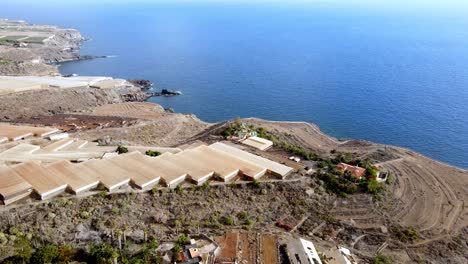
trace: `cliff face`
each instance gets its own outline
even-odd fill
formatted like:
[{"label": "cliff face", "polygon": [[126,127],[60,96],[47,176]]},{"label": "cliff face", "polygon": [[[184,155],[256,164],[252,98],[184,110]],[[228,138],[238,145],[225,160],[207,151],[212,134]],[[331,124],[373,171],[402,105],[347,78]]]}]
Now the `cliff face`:
[{"label": "cliff face", "polygon": [[109,104],[131,101],[143,101],[147,99],[146,93],[142,92],[140,88],[134,87],[117,87],[119,88],[107,89],[81,88],[65,89],[48,89],[37,91],[33,91],[0,96],[0,121],[7,121],[22,117],[30,117],[42,115],[49,115],[62,113],[86,111],[93,107]]},{"label": "cliff face", "polygon": [[72,29],[61,29],[56,31],[54,35],[47,39],[42,47],[38,47],[37,50],[38,55],[41,57],[43,62],[48,64],[57,63],[63,61],[79,59],[80,58],[79,51],[80,46],[85,40],[81,35],[79,31]]},{"label": "cliff face", "polygon": [[[58,75],[59,73],[57,66],[52,64],[63,61],[80,59],[79,48],[84,40],[79,31],[72,29],[61,29],[56,27],[39,25],[34,25],[19,21],[4,20],[0,19],[0,36],[5,36],[0,43],[0,75],[33,75],[37,76],[52,75]],[[41,41],[28,41],[28,36],[40,36]],[[12,40],[15,36],[20,34],[25,37],[23,40]]]}]

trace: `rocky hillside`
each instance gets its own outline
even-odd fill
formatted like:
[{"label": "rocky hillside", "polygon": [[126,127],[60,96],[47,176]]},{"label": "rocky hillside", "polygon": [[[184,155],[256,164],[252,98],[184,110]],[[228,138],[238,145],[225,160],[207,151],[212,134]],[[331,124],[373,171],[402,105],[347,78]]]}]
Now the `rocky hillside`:
[{"label": "rocky hillside", "polygon": [[56,66],[51,64],[63,61],[79,59],[81,58],[78,52],[81,44],[85,39],[81,35],[79,31],[72,29],[63,29],[51,26],[37,25],[29,24],[25,22],[0,19],[0,75],[36,75],[38,76],[60,74]]}]

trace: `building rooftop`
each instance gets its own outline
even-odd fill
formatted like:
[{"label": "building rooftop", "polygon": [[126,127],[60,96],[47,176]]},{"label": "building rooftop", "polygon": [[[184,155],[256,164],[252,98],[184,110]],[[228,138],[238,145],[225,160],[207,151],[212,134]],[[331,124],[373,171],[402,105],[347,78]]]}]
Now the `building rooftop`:
[{"label": "building rooftop", "polygon": [[254,136],[251,136],[241,142],[244,144],[258,149],[264,151],[273,146],[273,142],[269,140],[262,138]]},{"label": "building rooftop", "polygon": [[164,155],[169,155],[167,154],[163,154],[158,157],[150,157],[142,154],[138,154],[140,159],[146,164],[154,170],[154,174],[160,176],[168,186],[170,186],[176,183],[184,180],[187,175],[185,171],[176,165],[161,158]]},{"label": "building rooftop", "polygon": [[38,83],[29,81],[16,80],[12,79],[6,79],[0,78],[0,95],[5,94],[9,94],[14,93],[31,90],[36,90],[46,88],[49,86],[42,84]]},{"label": "building rooftop", "polygon": [[115,164],[108,160],[104,159],[99,160],[93,159],[79,164],[95,172],[94,176],[95,175],[104,186],[110,191],[112,191],[130,182],[130,178],[131,172],[124,169],[120,167],[115,165]]},{"label": "building rooftop", "polygon": [[203,151],[202,147],[204,148],[207,146],[200,146],[193,149],[190,149],[176,155],[181,155],[184,159],[191,160],[199,166],[203,167],[215,172],[216,175],[225,181],[229,180],[236,176],[240,172],[240,168],[231,163],[227,160],[221,156],[217,156]]},{"label": "building rooftop", "polygon": [[187,172],[189,177],[194,181],[198,183],[202,183],[214,175],[214,171],[208,168],[201,166],[197,161],[192,159],[188,156],[179,154],[175,155],[171,154],[167,154],[160,157],[160,158],[173,164],[174,165],[178,166],[182,169]]},{"label": "building rooftop", "polygon": [[38,164],[34,162],[27,162],[13,167],[14,170],[25,180],[30,184],[31,184],[33,188],[41,197],[43,199],[52,194],[66,190],[67,185],[65,181],[58,177],[54,174]]},{"label": "building rooftop", "polygon": [[366,173],[366,169],[357,166],[353,166],[345,163],[340,163],[336,166],[336,170],[340,172],[340,173],[344,173],[348,171],[350,172],[353,177],[360,178]]},{"label": "building rooftop", "polygon": [[77,166],[76,165],[64,160],[58,161],[45,166],[47,170],[52,172],[58,178],[63,181],[67,183],[70,188],[73,192],[78,193],[89,189],[95,187],[100,183],[97,177],[87,173]]},{"label": "building rooftop", "polygon": [[0,165],[0,195],[4,201],[5,205],[7,203],[6,201],[26,192],[30,192],[32,186],[17,173],[12,169],[4,165]]},{"label": "building rooftop", "polygon": [[114,157],[107,159],[111,162],[116,166],[118,166],[128,171],[131,171],[131,179],[134,184],[140,188],[143,189],[158,183],[160,179],[160,176],[156,175],[154,170],[149,166],[145,163],[141,156],[143,155],[138,152],[133,152],[131,153],[118,155]]},{"label": "building rooftop", "polygon": [[0,124],[0,138],[6,137],[7,138],[12,141],[20,140],[21,139],[26,137],[33,136],[44,137],[54,133],[58,132],[59,130],[55,128],[45,127],[40,127],[22,126],[12,125],[1,123]]},{"label": "building rooftop", "polygon": [[269,171],[274,174],[284,177],[293,171],[292,168],[281,164],[253,154],[242,150],[233,146],[219,142],[216,142],[208,147],[222,151],[228,154],[228,155],[237,157],[237,158],[245,160],[266,168]]},{"label": "building rooftop", "polygon": [[229,163],[239,169],[242,174],[251,178],[256,179],[262,176],[266,173],[267,169],[261,166],[260,166],[253,162],[236,157],[227,153],[214,148],[211,148],[207,146],[202,146],[197,148],[214,158],[215,157],[219,158],[223,161],[222,164]]}]

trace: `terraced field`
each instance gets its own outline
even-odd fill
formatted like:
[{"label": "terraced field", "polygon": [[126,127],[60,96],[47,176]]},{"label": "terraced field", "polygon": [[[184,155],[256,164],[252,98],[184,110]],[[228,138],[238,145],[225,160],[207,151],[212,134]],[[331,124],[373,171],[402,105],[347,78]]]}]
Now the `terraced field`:
[{"label": "terraced field", "polygon": [[440,235],[458,231],[459,229],[468,224],[468,211],[464,203],[468,196],[468,182],[467,173],[454,168],[449,170],[448,172],[444,170],[447,166],[422,157],[417,159],[413,157],[408,157],[404,159],[382,166],[396,173],[398,180],[394,186],[393,192],[398,201],[392,212],[390,212],[393,220],[404,226],[414,227],[427,235]]}]

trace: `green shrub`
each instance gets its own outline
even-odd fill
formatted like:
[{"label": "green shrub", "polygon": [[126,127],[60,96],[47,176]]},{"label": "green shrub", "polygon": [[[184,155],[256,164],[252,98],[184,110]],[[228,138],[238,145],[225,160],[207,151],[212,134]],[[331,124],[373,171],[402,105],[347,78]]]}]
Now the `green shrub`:
[{"label": "green shrub", "polygon": [[244,211],[238,213],[238,218],[242,220],[244,220],[248,218],[248,213]]},{"label": "green shrub", "polygon": [[91,214],[89,212],[85,211],[81,211],[80,213],[80,217],[83,219],[87,219],[91,217]]},{"label": "green shrub", "polygon": [[227,217],[226,217],[224,222],[226,223],[224,224],[231,226],[235,225],[235,219],[233,217],[229,216]]},{"label": "green shrub", "polygon": [[158,151],[148,150],[145,152],[145,155],[152,157],[156,157],[162,154],[161,153],[161,152]]},{"label": "green shrub", "polygon": [[89,263],[110,264],[112,264],[114,259],[118,257],[119,255],[117,250],[113,248],[110,244],[106,243],[102,243],[98,244],[92,244],[90,247],[90,259]]},{"label": "green shrub", "polygon": [[398,240],[402,242],[412,242],[416,241],[419,237],[417,233],[414,229],[409,228],[409,229],[402,230],[398,227],[393,227],[392,230],[393,233]]},{"label": "green shrub", "polygon": [[16,256],[14,257],[15,261],[12,263],[29,263],[32,254],[32,250],[30,242],[26,237],[19,237],[15,242],[15,252]]},{"label": "green shrub", "polygon": [[375,180],[369,180],[367,183],[366,188],[368,193],[375,194],[377,194],[383,191],[384,189],[383,185],[379,183]]},{"label": "green shrub", "polygon": [[54,245],[46,245],[42,247],[41,247],[34,252],[31,257],[30,263],[33,264],[53,263],[59,256],[59,249]]},{"label": "green shrub", "polygon": [[178,194],[182,194],[183,192],[183,188],[179,185],[177,185],[175,189],[175,192]]},{"label": "green shrub", "polygon": [[184,235],[179,236],[179,237],[176,242],[177,243],[181,245],[186,245],[190,243],[190,241],[189,237],[183,234]]},{"label": "green shrub", "polygon": [[128,153],[128,148],[127,148],[123,146],[119,145],[117,148],[118,155],[119,154],[121,154]]},{"label": "green shrub", "polygon": [[256,179],[255,179],[249,184],[255,188],[259,188],[260,186],[260,182]]},{"label": "green shrub", "polygon": [[393,262],[393,258],[389,256],[384,255],[380,253],[373,259],[373,264],[392,264]]},{"label": "green shrub", "polygon": [[211,187],[208,181],[204,182],[202,185],[202,189],[207,190],[209,190]]}]

